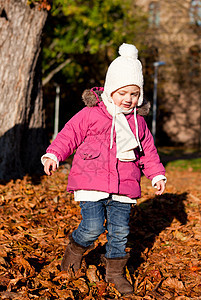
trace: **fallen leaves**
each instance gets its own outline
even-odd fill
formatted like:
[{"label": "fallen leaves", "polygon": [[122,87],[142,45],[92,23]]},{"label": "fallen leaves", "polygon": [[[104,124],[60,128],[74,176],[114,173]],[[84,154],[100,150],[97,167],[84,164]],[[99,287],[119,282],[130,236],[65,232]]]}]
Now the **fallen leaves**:
[{"label": "fallen leaves", "polygon": [[179,291],[184,289],[184,285],[182,281],[177,279],[178,278],[169,278],[171,277],[167,278],[167,279],[163,281],[162,286],[163,287],[167,288],[171,290],[171,289],[175,291]]},{"label": "fallen leaves", "polygon": [[[68,234],[77,227],[81,219],[79,204],[73,201],[73,195],[66,192],[67,174],[64,164],[54,176],[39,179],[26,176],[21,180],[12,181],[0,185],[0,299],[38,299],[42,300],[63,299],[82,299],[86,300],[119,299],[133,299],[140,300],[159,299],[174,299],[178,300],[197,299],[201,298],[201,219],[200,215],[201,201],[201,192],[199,184],[200,173],[191,174],[187,171],[168,171],[167,193],[159,197],[154,197],[154,190],[150,187],[150,183],[146,178],[142,177],[142,188],[143,194],[137,205],[132,211],[130,226],[131,230],[128,242],[128,250],[131,256],[124,274],[134,287],[134,294],[127,297],[120,295],[113,285],[105,282],[105,270],[99,258],[104,251],[104,245],[106,241],[106,234],[101,235],[95,243],[94,249],[87,252],[84,258],[81,269],[77,273],[60,271],[60,265],[63,254],[68,241]],[[184,185],[184,178],[188,185]]]}]

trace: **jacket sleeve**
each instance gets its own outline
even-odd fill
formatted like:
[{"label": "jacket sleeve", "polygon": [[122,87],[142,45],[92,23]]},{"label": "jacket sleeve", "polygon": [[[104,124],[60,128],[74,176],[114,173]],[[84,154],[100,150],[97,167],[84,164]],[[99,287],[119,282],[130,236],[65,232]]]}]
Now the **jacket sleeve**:
[{"label": "jacket sleeve", "polygon": [[63,161],[71,155],[74,151],[84,140],[86,136],[89,124],[88,119],[89,121],[89,114],[90,108],[86,107],[85,107],[75,115],[66,123],[64,127],[58,134],[49,147],[47,148],[46,153],[51,153],[55,155],[57,157],[58,161]]},{"label": "jacket sleeve", "polygon": [[165,175],[165,169],[163,165],[160,161],[159,154],[158,156],[157,150],[154,144],[154,140],[152,135],[149,129],[148,128],[144,118],[143,118],[141,130],[145,133],[144,134],[141,139],[141,143],[143,151],[142,152],[140,159],[140,163],[142,167],[142,170],[144,174],[147,178],[151,180],[156,176],[161,175]]}]

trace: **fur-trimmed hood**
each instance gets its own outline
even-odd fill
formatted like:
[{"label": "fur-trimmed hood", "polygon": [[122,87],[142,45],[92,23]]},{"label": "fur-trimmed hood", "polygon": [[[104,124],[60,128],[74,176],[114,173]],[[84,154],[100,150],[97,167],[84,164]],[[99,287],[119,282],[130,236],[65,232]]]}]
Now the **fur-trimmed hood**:
[{"label": "fur-trimmed hood", "polygon": [[[103,91],[103,88],[93,88],[91,89],[87,89],[83,92],[82,97],[83,101],[87,107],[93,107],[97,105],[97,103],[102,101],[101,95]],[[141,106],[137,107],[137,113],[142,116],[146,116],[149,114],[150,108],[150,104],[151,103],[147,102],[144,98],[143,103]]]}]

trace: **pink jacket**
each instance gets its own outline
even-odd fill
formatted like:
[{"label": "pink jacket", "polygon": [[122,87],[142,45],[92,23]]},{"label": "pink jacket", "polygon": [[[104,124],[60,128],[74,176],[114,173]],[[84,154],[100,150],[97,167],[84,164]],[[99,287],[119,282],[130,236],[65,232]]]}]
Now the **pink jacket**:
[{"label": "pink jacket", "polygon": [[[93,99],[93,94],[88,92],[84,96],[84,100],[90,107],[85,107],[67,122],[64,128],[59,133],[56,138],[45,152],[55,154],[59,161],[63,161],[76,151],[74,157],[72,167],[68,179],[68,183],[67,190],[71,192],[77,190],[93,190],[122,195],[126,195],[130,198],[139,198],[141,195],[140,183],[141,175],[141,169],[147,178],[151,180],[158,175],[165,175],[165,169],[161,163],[154,144],[153,138],[143,117],[138,114],[137,117],[138,123],[139,137],[143,151],[143,153],[139,153],[138,149],[134,150],[137,158],[135,161],[127,162],[119,161],[116,157],[116,150],[115,133],[112,150],[110,147],[110,136],[112,121],[112,116],[108,113],[104,104],[102,101],[97,103],[96,98]],[[133,113],[126,116],[133,133],[135,134],[135,127]]]}]

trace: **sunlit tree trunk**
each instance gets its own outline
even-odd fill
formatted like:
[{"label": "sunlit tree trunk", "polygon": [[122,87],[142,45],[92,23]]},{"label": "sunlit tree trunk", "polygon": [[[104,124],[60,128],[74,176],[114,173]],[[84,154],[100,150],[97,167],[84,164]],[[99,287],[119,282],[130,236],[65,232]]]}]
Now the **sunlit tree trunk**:
[{"label": "sunlit tree trunk", "polygon": [[43,153],[45,144],[44,131],[43,100],[40,69],[41,38],[42,32],[47,16],[47,12],[36,7],[31,7],[27,4],[27,0],[0,0],[0,179],[7,179],[20,177],[27,173],[35,171],[39,165],[40,161],[40,155]]}]

